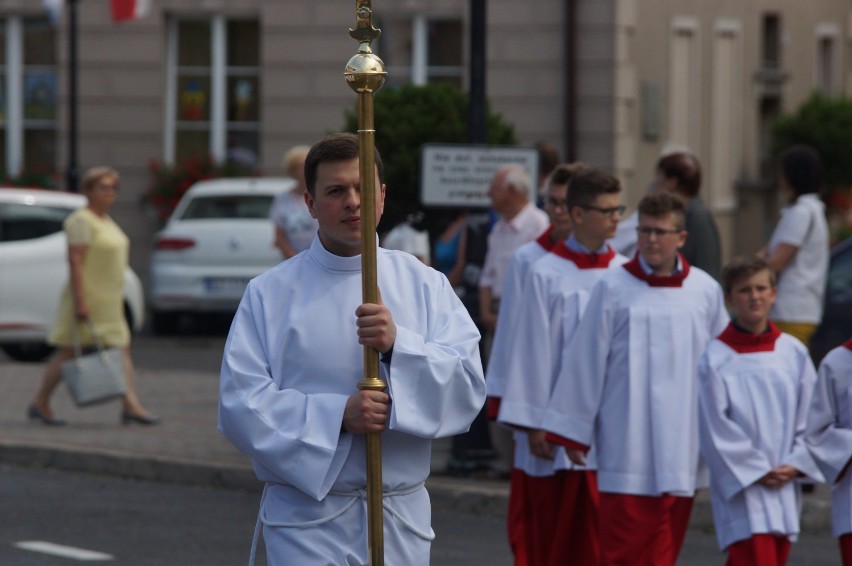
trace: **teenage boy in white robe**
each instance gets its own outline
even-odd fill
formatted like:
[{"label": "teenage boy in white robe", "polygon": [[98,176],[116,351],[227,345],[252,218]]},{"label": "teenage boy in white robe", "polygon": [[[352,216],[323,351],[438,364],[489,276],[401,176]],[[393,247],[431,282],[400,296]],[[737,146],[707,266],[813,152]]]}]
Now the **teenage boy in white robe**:
[{"label": "teenage boy in white robe", "polygon": [[590,445],[597,449],[597,477],[600,496],[599,530],[602,564],[675,565],[688,525],[698,477],[697,361],[707,345],[729,322],[720,286],[706,273],[690,266],[677,251],[685,241],[683,201],[668,193],[656,193],[645,197],[639,202],[638,255],[631,261],[606,272],[592,289],[586,309],[563,359],[573,367],[573,385],[569,394],[552,396],[544,420],[548,440],[564,446],[573,463],[584,466]]},{"label": "teenage boy in white robe", "polygon": [[[490,422],[496,421],[506,380],[506,369],[516,341],[515,323],[523,292],[523,283],[531,265],[549,253],[551,249],[570,235],[571,226],[566,201],[569,182],[573,175],[582,168],[582,164],[561,164],[556,167],[547,180],[544,192],[544,208],[551,224],[535,241],[526,243],[515,251],[504,279],[500,309],[486,373],[486,380],[488,396],[486,415]],[[529,564],[525,533],[526,521],[521,506],[523,501],[521,472],[513,461],[510,477],[509,508],[507,514],[507,528],[509,543],[517,564]],[[519,439],[518,434],[512,434],[517,452],[517,441],[525,442],[526,435]],[[528,350],[522,355],[528,355],[532,350]]]},{"label": "teenage boy in white robe", "polygon": [[622,265],[628,259],[615,253],[606,241],[614,236],[624,208],[621,202],[621,187],[617,178],[603,171],[587,168],[575,173],[569,185],[567,203],[573,231],[567,240],[556,245],[549,254],[533,264],[527,277],[514,328],[515,338],[506,369],[507,379],[498,421],[519,430],[515,447],[515,467],[521,472],[525,531],[531,564],[554,565],[567,564],[596,566],[600,560],[597,532],[598,495],[593,462],[588,466],[575,466],[567,457],[563,450],[546,441],[543,420],[558,375],[564,382],[571,382],[570,360],[560,372],[561,353],[576,329],[592,287],[607,270]]},{"label": "teenage boy in white robe", "polygon": [[838,536],[843,566],[852,566],[852,473],[849,468],[852,463],[852,336],[845,343],[829,352],[821,362],[808,420],[806,440],[811,453],[831,487],[833,535]]},{"label": "teenage boy in white robe", "polygon": [[708,346],[699,365],[699,404],[701,452],[710,469],[713,516],[719,546],[728,553],[727,566],[783,566],[787,561],[791,547],[799,532],[801,489],[797,479],[806,476],[819,482],[822,477],[805,444],[805,429],[816,373],[806,347],[797,339],[780,331],[768,318],[777,294],[774,272],[763,259],[739,259],[725,267],[722,276],[725,297],[734,317],[726,329]]},{"label": "teenage boy in white robe", "polygon": [[[312,147],[306,159],[306,204],[320,227],[310,248],[251,281],[233,322],[224,351],[220,384],[219,429],[236,447],[251,457],[257,477],[266,483],[260,514],[269,564],[368,564],[365,433],[381,433],[383,465],[385,563],[428,566],[432,533],[429,497],[423,485],[430,471],[432,439],[465,432],[485,401],[485,384],[478,352],[479,332],[445,277],[405,252],[378,249],[379,304],[361,304],[361,223],[358,138],[351,134],[333,134]],[[380,371],[388,386],[386,391],[358,391],[357,384],[363,377],[363,345],[380,351]],[[382,182],[381,157],[376,153],[376,223],[381,216],[386,189]]]}]

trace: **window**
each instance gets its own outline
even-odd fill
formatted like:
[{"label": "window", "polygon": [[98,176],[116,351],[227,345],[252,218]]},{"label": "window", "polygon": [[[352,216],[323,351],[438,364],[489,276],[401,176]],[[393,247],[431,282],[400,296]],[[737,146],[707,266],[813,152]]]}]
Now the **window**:
[{"label": "window", "polygon": [[815,87],[824,94],[830,96],[838,94],[840,85],[839,74],[840,74],[838,46],[840,32],[838,27],[834,24],[822,24],[816,27],[816,68]]},{"label": "window", "polygon": [[63,223],[65,219],[73,210],[68,208],[10,203],[0,207],[0,242],[7,242],[28,240],[40,238],[63,231]]},{"label": "window", "polygon": [[47,19],[11,17],[0,21],[0,168],[11,176],[20,175],[24,170],[52,174],[56,163],[57,70],[56,37],[54,29]]},{"label": "window", "polygon": [[211,20],[179,19],[170,22],[167,58],[168,77],[166,138],[164,160],[170,162],[191,156],[212,155],[216,161],[235,160],[244,165],[256,166],[260,148],[260,56],[259,25],[256,20],[216,18]]},{"label": "window", "polygon": [[192,199],[181,217],[182,220],[225,219],[257,219],[268,220],[273,196],[238,196],[224,195],[226,196],[198,197]]},{"label": "window", "polygon": [[461,88],[463,85],[464,27],[461,19],[443,18],[428,18],[422,15],[407,19],[393,19],[378,23],[383,32],[375,52],[385,61],[388,74],[388,84],[409,84],[422,85],[434,82],[447,82]]},{"label": "window", "polygon": [[781,22],[780,15],[776,13],[768,13],[763,16],[762,29],[762,55],[763,67],[771,69],[779,69],[781,66]]}]

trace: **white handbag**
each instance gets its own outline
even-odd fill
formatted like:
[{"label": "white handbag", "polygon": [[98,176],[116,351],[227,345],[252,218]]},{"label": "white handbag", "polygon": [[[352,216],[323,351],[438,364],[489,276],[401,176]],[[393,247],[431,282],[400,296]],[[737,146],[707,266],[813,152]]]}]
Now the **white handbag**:
[{"label": "white handbag", "polygon": [[83,355],[76,321],[72,326],[72,336],[75,358],[61,364],[61,373],[73,400],[77,406],[86,406],[104,402],[124,395],[126,391],[126,381],[124,367],[124,352],[122,348],[105,348],[96,334],[92,321],[88,319],[87,323],[96,346],[96,351]]}]

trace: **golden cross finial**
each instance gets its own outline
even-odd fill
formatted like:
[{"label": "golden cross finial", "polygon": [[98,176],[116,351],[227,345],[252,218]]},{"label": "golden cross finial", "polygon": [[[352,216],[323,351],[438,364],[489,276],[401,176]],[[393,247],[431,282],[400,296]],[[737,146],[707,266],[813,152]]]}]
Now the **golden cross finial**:
[{"label": "golden cross finial", "polygon": [[373,13],[371,7],[371,0],[356,0],[356,29],[349,29],[349,35],[361,44],[365,43],[370,44],[373,40],[378,39],[381,35],[381,30],[374,28],[372,24],[372,19]]}]

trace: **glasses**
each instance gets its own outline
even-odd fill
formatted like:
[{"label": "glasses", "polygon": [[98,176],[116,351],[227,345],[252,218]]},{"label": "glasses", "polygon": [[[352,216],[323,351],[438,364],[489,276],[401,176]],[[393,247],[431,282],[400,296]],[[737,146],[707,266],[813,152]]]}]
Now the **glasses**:
[{"label": "glasses", "polygon": [[673,234],[678,234],[683,231],[679,229],[664,229],[648,227],[637,227],[638,234],[645,236],[651,236],[662,237],[666,235]]},{"label": "glasses", "polygon": [[546,204],[551,207],[555,209],[560,207],[567,210],[567,199],[558,199],[550,197],[546,199]]},{"label": "glasses", "polygon": [[611,217],[617,215],[623,215],[626,209],[626,206],[622,205],[616,207],[606,208],[599,207],[588,205],[581,205],[581,208],[585,210],[592,210]]}]

